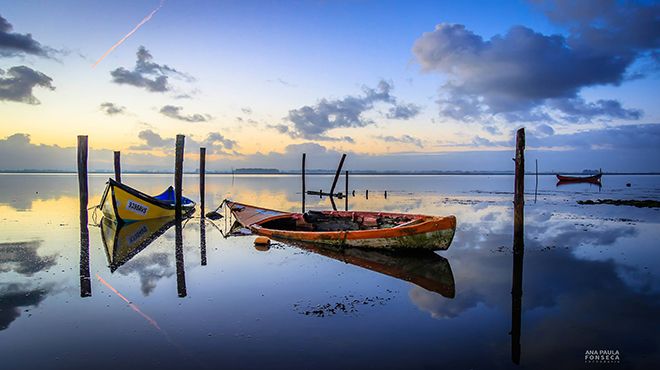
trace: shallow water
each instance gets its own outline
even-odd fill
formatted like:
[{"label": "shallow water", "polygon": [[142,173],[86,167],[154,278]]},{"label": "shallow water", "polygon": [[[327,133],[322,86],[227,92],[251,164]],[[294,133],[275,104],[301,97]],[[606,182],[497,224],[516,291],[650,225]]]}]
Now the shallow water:
[{"label": "shallow water", "polygon": [[[628,368],[649,368],[660,361],[660,253],[658,249],[660,210],[608,205],[577,205],[576,200],[605,198],[626,199],[660,199],[660,176],[605,176],[602,189],[586,183],[556,187],[554,176],[542,176],[536,193],[534,176],[527,176],[525,244],[519,366],[512,362],[512,222],[512,176],[352,176],[350,187],[357,195],[349,198],[350,209],[457,215],[458,225],[452,247],[433,256],[414,257],[412,264],[398,256],[330,254],[279,243],[264,251],[253,247],[254,236],[224,238],[208,219],[202,229],[198,217],[184,224],[182,251],[175,248],[175,226],[168,229],[144,249],[113,264],[103,244],[100,227],[89,226],[89,265],[91,292],[81,285],[81,254],[76,175],[66,174],[29,175],[0,174],[0,369],[136,369],[154,367],[166,369],[197,368],[470,368],[554,368],[599,367],[585,362],[585,350],[619,350],[621,364]],[[247,176],[207,175],[207,211],[216,207],[225,198],[288,211],[299,211],[301,197],[298,176]],[[171,183],[172,175],[126,175],[123,182],[149,193],[158,193]],[[97,204],[108,175],[90,175],[90,205]],[[424,287],[404,279],[428,267],[438,284]],[[307,188],[329,190],[331,176],[309,176]],[[184,193],[197,200],[197,177],[189,174],[184,179]],[[327,198],[307,196],[307,209],[330,209]],[[374,268],[374,258],[389,268]],[[139,238],[139,233],[119,236]],[[222,229],[224,220],[214,221]]]}]

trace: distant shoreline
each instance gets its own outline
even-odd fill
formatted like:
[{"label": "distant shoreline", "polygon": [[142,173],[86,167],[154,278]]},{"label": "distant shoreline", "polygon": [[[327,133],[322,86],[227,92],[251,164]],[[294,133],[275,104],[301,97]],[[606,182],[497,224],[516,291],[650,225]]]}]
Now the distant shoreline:
[{"label": "distant shoreline", "polygon": [[[456,176],[461,175],[514,176],[514,171],[417,171],[357,171],[350,171],[350,175],[389,176],[409,176],[413,175],[434,176]],[[234,173],[235,176],[268,176],[277,175],[298,176],[302,175],[300,171],[280,171],[276,172]],[[0,170],[0,174],[76,174],[76,171],[38,171],[34,170],[16,171]],[[603,172],[603,175],[613,176],[632,175],[660,175],[660,172]],[[121,174],[155,175],[173,174],[173,171],[126,171]],[[539,172],[538,175],[543,176],[553,176],[558,173],[562,174],[571,175],[586,176],[591,175],[581,172]],[[330,175],[334,175],[335,171],[316,170],[306,171],[306,176]],[[231,171],[207,171],[206,175],[232,175]],[[89,171],[89,174],[103,174],[114,175],[113,171]],[[195,175],[200,172],[194,171],[192,172],[184,172],[185,175]],[[526,176],[535,175],[535,172],[525,172]]]}]

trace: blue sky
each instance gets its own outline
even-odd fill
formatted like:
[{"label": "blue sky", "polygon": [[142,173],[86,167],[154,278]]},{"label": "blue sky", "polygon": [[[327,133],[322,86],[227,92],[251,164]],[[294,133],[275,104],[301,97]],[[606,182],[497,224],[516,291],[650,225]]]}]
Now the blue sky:
[{"label": "blue sky", "polygon": [[[129,169],[159,168],[169,161],[171,139],[178,133],[187,134],[191,160],[195,160],[194,148],[204,145],[213,147],[209,162],[212,169],[273,165],[282,169],[295,168],[302,148],[312,148],[331,163],[340,152],[350,152],[348,166],[420,170],[507,169],[511,163],[485,160],[509,156],[514,129],[525,126],[536,147],[530,147],[559,169],[608,168],[608,157],[631,158],[631,163],[611,160],[612,170],[660,171],[658,151],[660,108],[657,103],[660,32],[658,2],[581,1],[578,7],[559,1],[431,1],[427,2],[387,1],[164,1],[159,12],[94,68],[90,65],[160,4],[156,1],[77,2],[0,1],[0,15],[10,26],[0,34],[0,95],[0,151],[24,149],[27,169],[46,165],[33,156],[40,149],[72,148],[77,134],[89,134],[94,156],[90,159],[101,169],[109,165],[111,150],[123,150]],[[623,132],[631,137],[654,138],[638,154],[607,136]],[[25,85],[27,70],[10,70],[21,65],[50,79],[49,83]],[[42,48],[38,53],[10,44],[8,40],[25,39],[28,34]],[[69,168],[74,163],[64,160],[46,167]],[[0,160],[0,169],[15,169],[15,162]],[[432,156],[451,157],[451,161],[427,160]],[[145,86],[159,76],[161,85]],[[595,141],[584,146],[585,136]],[[579,163],[565,159],[580,156]]]}]

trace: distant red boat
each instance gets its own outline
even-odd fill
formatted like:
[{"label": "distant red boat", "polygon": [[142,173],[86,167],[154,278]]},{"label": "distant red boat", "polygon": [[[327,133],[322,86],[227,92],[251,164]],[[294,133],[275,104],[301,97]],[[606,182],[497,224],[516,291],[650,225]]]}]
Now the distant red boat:
[{"label": "distant red boat", "polygon": [[589,176],[584,176],[580,177],[574,176],[565,176],[557,174],[556,176],[558,180],[562,183],[600,183],[602,175],[602,173],[600,173],[595,175]]}]

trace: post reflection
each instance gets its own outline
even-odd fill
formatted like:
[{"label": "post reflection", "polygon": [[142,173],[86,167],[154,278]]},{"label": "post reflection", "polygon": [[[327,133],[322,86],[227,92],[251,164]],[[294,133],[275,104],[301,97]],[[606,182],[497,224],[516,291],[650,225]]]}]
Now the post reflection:
[{"label": "post reflection", "polygon": [[524,243],[522,232],[518,235],[514,235],[513,260],[512,287],[512,325],[511,334],[512,338],[511,347],[511,351],[512,361],[516,364],[520,364],[521,344],[521,330],[522,308],[522,291],[523,269]]},{"label": "post reflection", "polygon": [[89,235],[86,216],[84,220],[81,216],[80,224],[81,222],[80,239],[80,297],[90,297],[92,294],[91,288],[90,271],[89,246]]},{"label": "post reflection", "polygon": [[176,265],[177,287],[178,296],[182,298],[187,296],[185,273],[184,259],[183,250],[183,232],[182,234],[183,226],[181,220],[177,220],[175,224],[175,255]]},{"label": "post reflection", "polygon": [[200,220],[200,243],[201,265],[206,267],[207,263],[206,239],[206,221],[204,216]]}]

